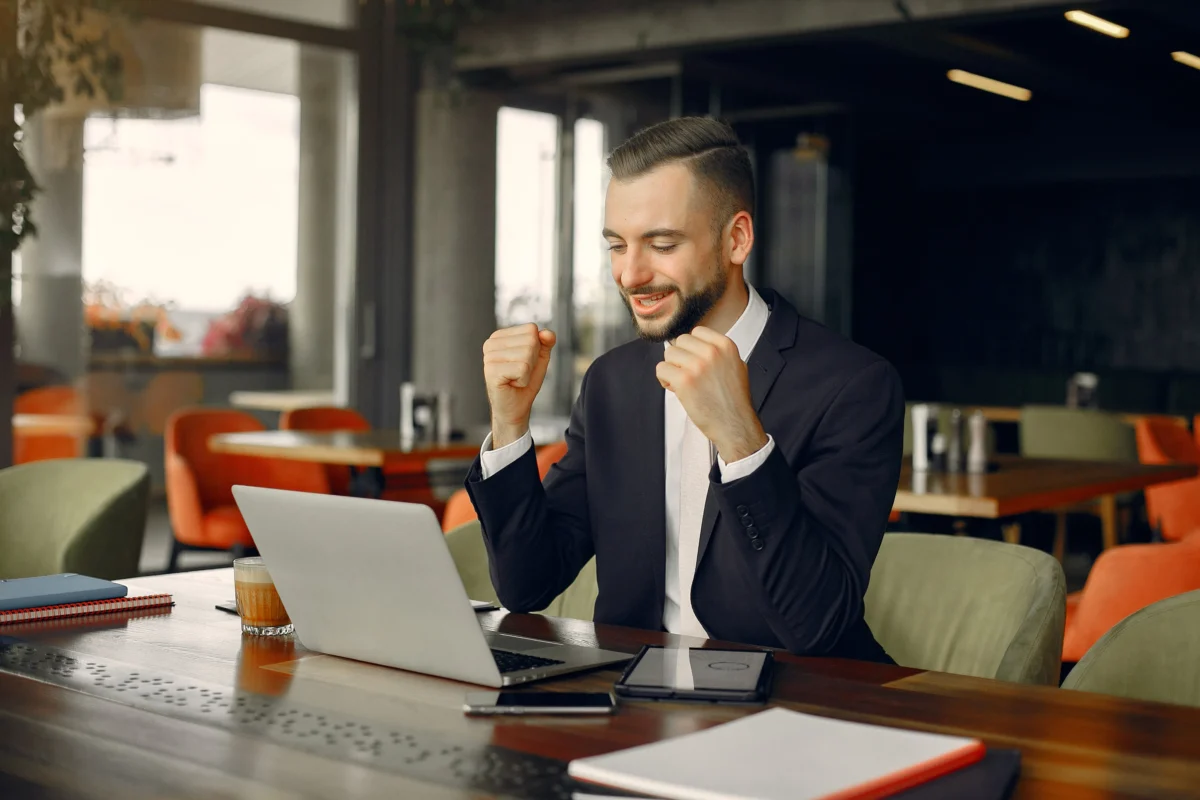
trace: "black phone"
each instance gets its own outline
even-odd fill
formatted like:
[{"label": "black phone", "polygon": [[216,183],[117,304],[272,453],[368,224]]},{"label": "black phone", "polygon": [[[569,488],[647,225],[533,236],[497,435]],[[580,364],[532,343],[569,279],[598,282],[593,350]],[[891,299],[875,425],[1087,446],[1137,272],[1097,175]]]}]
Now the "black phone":
[{"label": "black phone", "polygon": [[612,693],[602,692],[595,693],[540,691],[491,691],[467,693],[463,708],[465,714],[472,715],[517,715],[550,714],[557,715],[588,714],[612,714],[617,706]]},{"label": "black phone", "polygon": [[219,603],[215,605],[216,609],[235,615],[239,615],[235,601],[227,601],[229,602]]},{"label": "black phone", "polygon": [[768,650],[723,650],[703,648],[650,646],[646,645],[628,666],[613,688],[618,696],[632,699],[760,704],[768,701],[773,685],[773,653]]}]

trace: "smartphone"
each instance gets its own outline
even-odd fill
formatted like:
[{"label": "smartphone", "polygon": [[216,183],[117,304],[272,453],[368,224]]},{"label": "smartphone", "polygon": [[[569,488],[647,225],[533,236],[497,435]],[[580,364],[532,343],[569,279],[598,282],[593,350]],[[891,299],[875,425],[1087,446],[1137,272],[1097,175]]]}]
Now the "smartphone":
[{"label": "smartphone", "polygon": [[235,615],[239,614],[235,601],[228,601],[226,602],[216,604],[215,609],[223,611]]},{"label": "smartphone", "polygon": [[519,715],[550,714],[557,715],[590,714],[612,714],[617,706],[613,695],[607,692],[585,693],[542,691],[492,691],[467,694],[463,708],[467,715]]}]

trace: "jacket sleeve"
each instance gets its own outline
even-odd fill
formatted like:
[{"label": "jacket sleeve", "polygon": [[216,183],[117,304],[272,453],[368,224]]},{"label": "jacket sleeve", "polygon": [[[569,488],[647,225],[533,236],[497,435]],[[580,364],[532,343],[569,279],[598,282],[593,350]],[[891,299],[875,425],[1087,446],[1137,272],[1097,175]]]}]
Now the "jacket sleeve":
[{"label": "jacket sleeve", "polygon": [[469,471],[465,486],[481,522],[493,585],[502,604],[512,612],[542,611],[571,584],[594,553],[589,521],[585,470],[584,411],[587,383],[586,374],[566,432],[567,452],[550,470],[544,483],[540,482],[534,449],[530,448],[516,461],[484,481],[479,457]]},{"label": "jacket sleeve", "polygon": [[898,484],[903,444],[904,398],[899,376],[887,362],[876,362],[855,375],[834,398],[798,464],[790,466],[778,445],[761,467],[746,477],[722,485],[717,467],[710,476],[722,519],[713,535],[736,537],[737,567],[759,594],[759,605],[777,638],[793,653],[819,655],[828,652],[861,617],[872,565],[878,552]]}]

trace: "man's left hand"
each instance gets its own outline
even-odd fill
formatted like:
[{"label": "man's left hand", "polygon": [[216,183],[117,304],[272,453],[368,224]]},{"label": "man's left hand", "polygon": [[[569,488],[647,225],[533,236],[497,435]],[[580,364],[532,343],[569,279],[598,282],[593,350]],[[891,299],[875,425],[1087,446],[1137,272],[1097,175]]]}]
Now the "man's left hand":
[{"label": "man's left hand", "polygon": [[769,441],[751,403],[747,369],[733,340],[708,328],[702,326],[678,338],[666,351],[665,360],[657,364],[656,375],[663,387],[677,396],[688,416],[701,432],[714,443],[726,464],[754,455]]}]

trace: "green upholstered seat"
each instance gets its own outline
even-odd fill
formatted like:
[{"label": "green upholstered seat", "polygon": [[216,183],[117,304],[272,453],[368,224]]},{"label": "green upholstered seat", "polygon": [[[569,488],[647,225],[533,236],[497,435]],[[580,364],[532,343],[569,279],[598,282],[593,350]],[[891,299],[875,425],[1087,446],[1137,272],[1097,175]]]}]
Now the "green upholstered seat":
[{"label": "green upholstered seat", "polygon": [[1200,591],[1193,591],[1157,602],[1138,611],[1118,623],[1095,644],[1072,670],[1063,683],[1063,688],[1139,699],[1200,707]]},{"label": "green upholstered seat", "polygon": [[[480,523],[476,520],[464,524],[446,533],[447,544],[469,598],[476,600],[485,600],[500,604],[489,575],[489,563]],[[598,592],[594,557],[582,569],[574,582],[547,607],[539,613],[551,616],[591,621],[593,617],[595,601]]]},{"label": "green upholstered seat", "polygon": [[140,462],[97,458],[40,461],[0,470],[0,580],[69,572],[107,579],[136,577],[145,532],[150,481],[147,467]]},{"label": "green upholstered seat", "polygon": [[1022,456],[1037,458],[1057,458],[1102,461],[1138,462],[1138,455],[1134,428],[1117,415],[1090,409],[1072,409],[1060,406],[1043,406],[1029,405],[1021,408],[1020,447]]},{"label": "green upholstered seat", "polygon": [[961,537],[901,533],[886,534],[874,566],[866,598],[866,619],[875,636],[890,656],[903,666],[1033,684],[1058,685],[1065,615],[1065,577],[1057,560],[1038,550],[999,542]]}]

